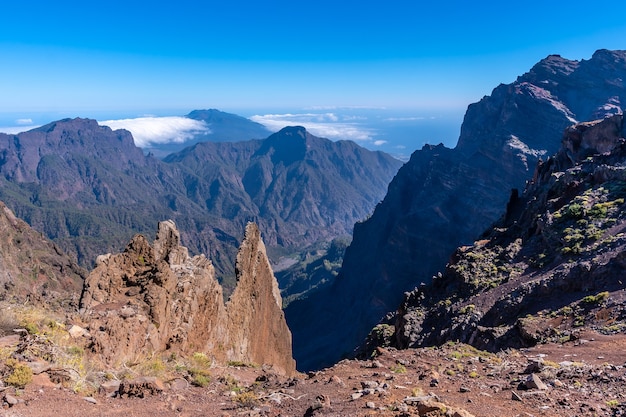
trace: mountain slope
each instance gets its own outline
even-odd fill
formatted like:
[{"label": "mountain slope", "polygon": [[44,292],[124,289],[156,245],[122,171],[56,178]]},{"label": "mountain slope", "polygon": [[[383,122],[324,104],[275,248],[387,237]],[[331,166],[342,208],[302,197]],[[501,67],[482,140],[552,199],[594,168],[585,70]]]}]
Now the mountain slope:
[{"label": "mountain slope", "polygon": [[[491,95],[468,107],[457,146],[453,149],[437,146],[427,146],[414,153],[389,186],[387,195],[367,221],[355,225],[352,245],[347,248],[341,272],[332,287],[314,294],[309,299],[292,303],[286,311],[289,324],[294,331],[294,355],[302,369],[313,368],[332,363],[351,351],[386,312],[395,309],[400,302],[403,293],[421,282],[429,282],[432,275],[443,268],[451,253],[460,245],[469,243],[499,217],[513,188],[522,189],[538,160],[557,151],[563,129],[577,121],[582,121],[617,113],[626,99],[626,51],[600,50],[589,61],[572,61],[556,56],[549,56],[511,84],[497,86]],[[309,317],[321,317],[312,322]]]},{"label": "mountain slope", "polygon": [[85,270],[81,268],[68,256],[62,253],[58,247],[13,214],[10,209],[0,202],[0,232],[2,236],[3,242],[0,246],[0,300],[33,304],[48,303],[54,306],[72,304],[76,307],[83,281],[87,274]]}]

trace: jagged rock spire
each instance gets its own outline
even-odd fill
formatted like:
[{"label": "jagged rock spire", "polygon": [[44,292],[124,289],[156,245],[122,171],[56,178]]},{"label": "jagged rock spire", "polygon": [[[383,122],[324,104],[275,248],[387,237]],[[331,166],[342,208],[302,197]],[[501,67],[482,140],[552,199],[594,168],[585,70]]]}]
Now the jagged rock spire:
[{"label": "jagged rock spire", "polygon": [[85,321],[89,323],[92,351],[101,360],[110,364],[122,363],[130,359],[171,351],[186,353],[202,352],[212,356],[217,362],[234,361],[271,365],[277,372],[289,375],[295,373],[295,362],[292,357],[291,336],[281,309],[281,300],[276,280],[272,272],[258,228],[254,223],[248,224],[243,242],[237,256],[237,287],[229,302],[224,305],[222,289],[215,277],[215,272],[211,262],[202,255],[189,257],[187,248],[180,245],[180,236],[173,221],[160,222],[153,247],[140,235],[135,235],[122,254],[101,256],[98,264],[86,280],[81,301]]}]

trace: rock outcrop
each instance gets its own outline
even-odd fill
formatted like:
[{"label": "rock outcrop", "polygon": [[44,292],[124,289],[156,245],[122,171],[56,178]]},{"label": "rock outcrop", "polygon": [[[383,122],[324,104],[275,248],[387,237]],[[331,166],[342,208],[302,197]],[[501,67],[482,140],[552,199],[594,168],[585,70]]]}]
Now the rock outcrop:
[{"label": "rock outcrop", "polygon": [[306,300],[291,303],[286,310],[288,322],[294,333],[294,355],[303,370],[331,364],[350,352],[387,312],[395,310],[401,301],[403,293],[422,283],[430,283],[432,275],[443,269],[455,247],[471,243],[502,214],[512,189],[523,189],[527,180],[531,179],[537,161],[555,153],[559,148],[563,129],[579,121],[586,121],[621,113],[626,97],[626,51],[599,50],[589,60],[573,61],[554,55],[547,57],[511,84],[497,86],[491,95],[468,107],[457,146],[453,149],[428,145],[414,153],[389,185],[388,193],[369,219],[355,225],[352,244],[347,248],[341,272],[331,287],[312,295]]},{"label": "rock outcrop", "polygon": [[624,215],[626,192],[626,130],[622,114],[601,120],[574,125],[564,132],[561,151],[538,165],[534,177],[523,195],[510,199],[505,215],[474,244],[457,249],[444,271],[436,276],[431,284],[417,288],[406,294],[395,318],[395,347],[409,347],[440,344],[453,340],[469,343],[479,348],[493,350],[534,345],[539,342],[573,340],[580,331],[589,328],[604,334],[623,333],[626,329],[626,285],[623,277],[626,272],[626,219]]},{"label": "rock outcrop", "polygon": [[27,224],[16,217],[10,209],[0,202],[0,233],[2,240],[0,247],[0,299],[35,304],[43,303],[75,308],[78,302],[78,296],[87,272],[81,268],[68,256],[61,251],[57,246]]},{"label": "rock outcrop", "polygon": [[91,339],[90,350],[107,364],[119,364],[144,358],[156,353],[171,352],[190,354],[197,352],[206,353],[219,362],[233,361],[271,365],[278,373],[291,374],[296,370],[291,351],[291,334],[286,325],[281,306],[281,298],[257,226],[249,222],[237,258],[237,288],[228,303],[224,305],[222,289],[215,277],[215,271],[210,260],[202,255],[190,257],[187,248],[180,245],[180,235],[172,220],[159,223],[157,236],[152,246],[142,235],[136,235],[121,254],[99,256],[96,267],[86,280],[81,300],[83,319],[88,325]]}]

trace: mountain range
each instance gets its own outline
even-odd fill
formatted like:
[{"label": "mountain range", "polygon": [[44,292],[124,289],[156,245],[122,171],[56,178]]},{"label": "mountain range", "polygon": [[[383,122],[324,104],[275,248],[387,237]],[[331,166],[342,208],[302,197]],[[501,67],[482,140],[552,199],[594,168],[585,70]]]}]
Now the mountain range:
[{"label": "mountain range", "polygon": [[170,218],[176,221],[184,241],[193,253],[205,253],[212,259],[219,277],[225,281],[225,292],[233,288],[235,251],[248,221],[256,221],[262,231],[269,252],[275,258],[304,251],[309,246],[351,233],[354,222],[367,216],[384,195],[388,183],[402,163],[385,153],[368,151],[349,141],[332,141],[313,136],[301,127],[286,128],[262,140],[197,144],[162,160],[145,154],[134,144],[130,132],[101,126],[94,120],[76,118],[61,120],[18,135],[0,134],[0,198],[21,218],[48,237],[68,253],[75,255],[79,264],[90,268],[98,254],[117,251],[136,233],[147,234],[158,221]]},{"label": "mountain range", "polygon": [[532,175],[538,161],[553,154],[559,149],[563,130],[574,123],[621,113],[626,97],[626,51],[599,50],[589,60],[573,61],[554,55],[548,56],[511,84],[496,86],[491,95],[468,107],[456,147],[450,150],[442,145],[428,145],[414,153],[392,181],[385,199],[378,205],[370,218],[355,225],[352,244],[346,250],[341,271],[333,284],[289,305],[285,312],[294,337],[294,355],[301,369],[312,369],[333,363],[351,352],[386,313],[397,309],[405,292],[422,283],[429,283],[438,271],[442,271],[456,247],[471,243],[502,214],[513,189],[522,190]]}]

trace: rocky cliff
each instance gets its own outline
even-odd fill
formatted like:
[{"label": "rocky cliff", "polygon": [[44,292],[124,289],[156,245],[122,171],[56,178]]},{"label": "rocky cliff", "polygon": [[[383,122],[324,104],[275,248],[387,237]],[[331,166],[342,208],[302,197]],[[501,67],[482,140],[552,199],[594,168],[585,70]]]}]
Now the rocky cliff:
[{"label": "rocky cliff", "polygon": [[573,340],[582,329],[590,328],[605,334],[626,332],[626,286],[623,277],[626,272],[626,220],[624,216],[626,192],[626,128],[622,114],[601,120],[578,124],[565,130],[562,148],[556,155],[539,164],[525,194],[511,196],[505,215],[474,244],[457,249],[444,271],[436,276],[431,284],[417,288],[406,294],[395,318],[395,346],[402,347],[430,345],[455,340],[472,344],[480,348],[493,350],[534,345],[539,342]]},{"label": "rocky cliff", "polygon": [[68,256],[62,253],[58,247],[23,221],[17,218],[10,209],[0,202],[0,233],[2,240],[0,247],[0,299],[21,303],[26,302],[33,304],[50,304],[55,307],[61,305],[65,307],[72,306],[76,307],[80,290],[87,275],[86,271],[81,268]]},{"label": "rocky cliff", "polygon": [[247,225],[244,238],[237,256],[237,284],[234,294],[225,306],[221,287],[217,282],[211,261],[201,255],[190,257],[187,248],[180,245],[180,234],[171,220],[159,223],[158,233],[152,246],[142,235],[136,235],[121,254],[99,256],[96,267],[86,279],[81,299],[82,319],[87,324],[90,335],[90,351],[109,365],[117,365],[166,352],[176,352],[185,354],[204,353],[221,363],[228,361],[271,365],[275,371],[285,374],[296,372],[291,350],[291,334],[285,323],[278,286],[271,270],[257,226],[251,222]]},{"label": "rocky cliff", "polygon": [[304,370],[330,364],[351,351],[387,311],[396,310],[403,293],[421,282],[427,283],[436,272],[443,269],[455,247],[473,242],[475,238],[500,216],[513,188],[523,189],[526,180],[532,177],[535,164],[558,150],[563,129],[576,122],[620,113],[626,96],[626,51],[599,50],[590,60],[572,61],[555,55],[547,57],[511,84],[497,86],[491,95],[468,107],[457,146],[453,149],[429,145],[414,153],[389,185],[388,193],[368,220],[355,225],[352,243],[346,251],[341,273],[332,286],[302,301],[290,304],[286,311],[289,325],[294,331],[294,353]]}]

